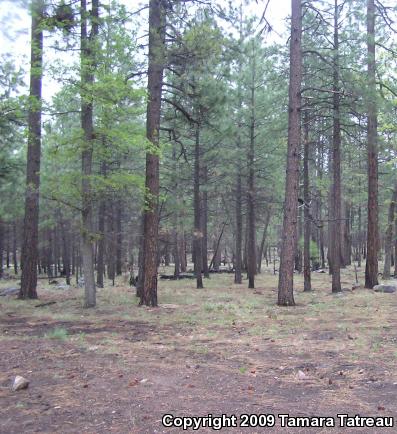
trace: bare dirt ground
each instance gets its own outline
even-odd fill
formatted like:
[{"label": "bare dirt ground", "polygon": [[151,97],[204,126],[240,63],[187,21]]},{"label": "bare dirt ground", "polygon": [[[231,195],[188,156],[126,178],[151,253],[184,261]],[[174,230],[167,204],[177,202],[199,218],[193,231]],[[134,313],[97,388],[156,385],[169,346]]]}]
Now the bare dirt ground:
[{"label": "bare dirt ground", "polygon": [[[80,289],[59,290],[42,280],[39,290],[40,301],[22,302],[10,296],[0,298],[0,432],[9,434],[36,433],[150,433],[183,432],[181,428],[165,428],[160,421],[166,412],[178,416],[235,415],[246,414],[276,414],[276,426],[272,428],[224,428],[221,433],[320,433],[396,433],[396,428],[309,428],[282,428],[277,416],[280,412],[296,416],[335,416],[341,413],[353,416],[397,416],[397,330],[396,326],[397,294],[382,294],[363,289],[348,291],[336,296],[331,294],[328,274],[313,274],[313,293],[302,294],[302,277],[296,276],[296,308],[283,308],[275,306],[277,277],[266,271],[258,277],[255,291],[233,283],[233,275],[216,275],[205,281],[205,290],[195,290],[194,281],[160,282],[159,293],[160,308],[154,309],[138,307],[134,292],[120,281],[118,286],[98,290],[98,308],[91,310],[81,309],[82,294]],[[12,393],[10,386],[15,375],[22,375],[31,381],[28,389]],[[344,270],[343,286],[350,289],[354,280],[352,271]],[[16,286],[14,281],[1,282],[1,287]],[[42,307],[34,307],[49,300],[57,303]],[[198,432],[214,432],[209,427]]]}]

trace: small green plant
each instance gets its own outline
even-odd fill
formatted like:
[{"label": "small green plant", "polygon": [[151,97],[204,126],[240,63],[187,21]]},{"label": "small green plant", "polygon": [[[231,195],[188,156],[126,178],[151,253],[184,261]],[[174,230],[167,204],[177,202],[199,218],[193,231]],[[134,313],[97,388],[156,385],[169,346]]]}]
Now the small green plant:
[{"label": "small green plant", "polygon": [[64,328],[58,328],[58,327],[45,334],[45,337],[50,339],[54,339],[65,340],[68,338],[68,331]]},{"label": "small green plant", "polygon": [[245,374],[247,370],[247,368],[243,366],[239,368],[239,372],[242,374]]},{"label": "small green plant", "polygon": [[205,303],[203,307],[206,312],[212,312],[216,309],[216,305],[212,303]]},{"label": "small green plant", "polygon": [[77,336],[77,339],[80,346],[84,346],[86,343],[86,334],[83,332],[79,332]]},{"label": "small green plant", "polygon": [[372,343],[371,347],[371,351],[376,353],[377,352],[379,351],[382,345],[381,341],[376,341]]}]

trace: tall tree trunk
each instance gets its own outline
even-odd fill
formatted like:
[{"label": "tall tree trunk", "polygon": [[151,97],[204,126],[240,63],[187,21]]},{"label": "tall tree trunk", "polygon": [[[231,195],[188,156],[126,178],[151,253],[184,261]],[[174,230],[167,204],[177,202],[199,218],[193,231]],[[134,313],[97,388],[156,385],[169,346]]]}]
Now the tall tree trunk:
[{"label": "tall tree trunk", "polygon": [[[159,157],[157,152],[153,153],[148,151],[146,155],[146,173],[145,184],[147,193],[146,202],[146,208],[144,212],[143,239],[143,273],[142,290],[140,296],[140,305],[157,306],[158,228],[159,222],[158,207],[159,185]],[[149,52],[148,75],[148,95],[146,132],[148,140],[152,143],[155,148],[159,148],[159,137],[161,106],[161,100],[163,76],[165,51],[165,0],[149,0]]]},{"label": "tall tree trunk", "polygon": [[368,215],[367,238],[367,250],[365,274],[365,288],[372,288],[378,284],[378,252],[379,246],[378,223],[378,157],[377,134],[377,116],[376,93],[376,76],[375,37],[375,4],[374,0],[367,0],[367,34],[368,78],[368,99],[367,104],[368,116],[367,123],[368,179]]},{"label": "tall tree trunk", "polygon": [[122,201],[120,197],[117,197],[115,201],[115,224],[116,234],[115,238],[116,246],[115,245],[116,252],[115,259],[116,257],[115,264],[115,271],[117,276],[122,275],[122,253],[123,249],[122,242],[123,238],[122,227]]},{"label": "tall tree trunk", "polygon": [[60,215],[59,218],[61,228],[62,246],[62,253],[63,271],[65,276],[66,284],[69,285],[71,284],[70,279],[70,252],[69,233],[70,235],[69,223],[63,220],[63,219]]},{"label": "tall tree trunk", "polygon": [[288,128],[288,148],[284,210],[282,242],[281,248],[278,289],[278,304],[284,306],[295,305],[293,293],[294,256],[297,242],[297,224],[298,202],[299,174],[300,130],[300,121],[301,99],[300,93],[302,74],[302,57],[301,46],[302,24],[302,5],[301,0],[292,0],[291,32],[290,47],[289,111]]},{"label": "tall tree trunk", "polygon": [[201,220],[201,211],[200,188],[200,125],[197,125],[195,135],[194,174],[194,225],[193,244],[195,268],[197,288],[203,288],[202,271],[203,266],[202,261],[203,257],[202,252],[202,237],[203,239]]},{"label": "tall tree trunk", "polygon": [[[81,125],[84,135],[84,143],[82,153],[82,224],[81,253],[83,265],[85,296],[84,307],[88,308],[95,307],[96,303],[96,290],[94,272],[93,229],[93,212],[91,180],[93,152],[94,131],[93,120],[93,99],[91,87],[94,82],[94,76],[93,71],[95,64],[95,43],[98,33],[98,27],[99,11],[98,0],[92,0],[92,9],[91,14],[88,14],[86,0],[81,0],[81,84],[82,88],[81,99]],[[87,21],[91,21],[91,34],[88,36]]]},{"label": "tall tree trunk", "polygon": [[[234,284],[242,284],[242,234],[243,228],[242,205],[242,184],[241,139],[241,129],[242,125],[241,116],[238,116],[238,128],[236,136],[236,179],[235,215],[236,221],[235,246],[235,265]],[[242,100],[240,80],[238,81],[238,110],[241,111],[242,105]],[[242,6],[240,3],[240,45],[243,41],[242,14]],[[242,60],[239,56],[238,67],[239,76],[241,76],[242,64]],[[217,264],[217,257],[215,257],[214,264]]]},{"label": "tall tree trunk", "polygon": [[144,270],[144,257],[143,253],[144,245],[144,232],[143,234],[144,226],[144,215],[142,214],[140,221],[139,241],[138,266],[138,274],[136,284],[136,296],[140,298],[140,300],[143,296],[143,292]]},{"label": "tall tree trunk", "polygon": [[12,228],[13,232],[13,258],[14,274],[17,275],[18,273],[18,267],[17,248],[17,225],[15,221],[14,220]]},{"label": "tall tree trunk", "polygon": [[71,236],[71,241],[72,258],[71,269],[71,274],[74,275],[76,270],[76,254],[75,241],[75,237],[73,233]]},{"label": "tall tree trunk", "polygon": [[[361,205],[359,205],[358,210],[358,255],[357,262],[358,262],[357,266],[360,267],[361,267],[361,259],[362,251],[361,253],[362,245],[362,218]],[[360,188],[359,191],[360,193]]]},{"label": "tall tree trunk", "polygon": [[335,0],[334,7],[334,46],[333,69],[333,144],[332,157],[333,179],[331,209],[331,231],[330,244],[332,263],[332,292],[341,292],[340,272],[341,262],[341,170],[341,158],[340,154],[341,140],[340,117],[339,63],[339,34],[338,30],[339,22],[339,13],[338,0]]},{"label": "tall tree trunk", "polygon": [[29,131],[28,138],[25,208],[24,227],[24,231],[21,258],[23,265],[19,298],[24,299],[28,298],[33,299],[37,298],[37,290],[38,238],[39,204],[40,172],[41,148],[41,121],[42,99],[43,37],[42,20],[44,12],[44,4],[42,0],[33,0],[32,5],[31,52],[30,89],[30,104],[28,120]]},{"label": "tall tree trunk", "polygon": [[204,165],[202,169],[203,176],[202,177],[204,186],[204,190],[202,193],[201,221],[202,229],[202,237],[203,235],[202,242],[203,272],[205,278],[209,278],[208,257],[208,194],[206,189],[207,187],[208,178],[207,167]]},{"label": "tall tree trunk", "polygon": [[303,236],[303,221],[304,215],[303,208],[300,206],[298,209],[298,214],[297,235],[297,245],[295,251],[295,260],[294,269],[300,274],[302,271],[302,262],[303,256],[302,258],[301,240]]},{"label": "tall tree trunk", "polygon": [[[106,201],[104,197],[101,197],[99,204],[98,211],[98,226],[99,238],[97,244],[97,276],[96,283],[98,287],[103,288],[104,286],[104,279],[105,269],[104,262],[106,242],[105,241],[105,223],[106,205]],[[105,177],[107,171],[106,162],[102,161],[100,170],[101,176]]]},{"label": "tall tree trunk", "polygon": [[[241,159],[239,155],[237,157],[237,166],[236,189],[236,206],[235,210],[236,218],[235,250],[235,267],[234,284],[242,284],[242,234],[243,228],[242,205],[242,186],[241,163]],[[238,144],[238,152],[240,152],[240,144]]]},{"label": "tall tree trunk", "polygon": [[394,242],[394,273],[393,273],[396,278],[397,274],[397,219],[395,219],[394,228],[395,239]]},{"label": "tall tree trunk", "polygon": [[250,136],[247,155],[248,175],[247,195],[248,227],[247,254],[247,264],[248,288],[255,288],[256,261],[256,234],[255,201],[255,169],[254,165],[255,157],[255,131],[256,125],[255,102],[256,61],[255,46],[253,45],[251,72],[252,76],[251,75],[250,116]]},{"label": "tall tree trunk", "polygon": [[342,256],[343,260],[343,266],[347,266],[351,265],[352,249],[351,231],[352,223],[352,208],[351,203],[345,202],[345,222],[343,238],[344,241],[343,244]]},{"label": "tall tree trunk", "polygon": [[53,270],[53,241],[52,232],[51,228],[48,229],[47,238],[47,244],[48,242],[47,249],[46,261],[47,269],[47,273],[48,279],[52,279],[54,277]]},{"label": "tall tree trunk", "polygon": [[107,272],[107,277],[114,285],[115,275],[115,237],[115,201],[113,196],[108,204],[106,216],[107,246],[106,252]]},{"label": "tall tree trunk", "polygon": [[182,225],[181,230],[182,236],[180,240],[180,246],[179,250],[180,262],[181,272],[186,272],[187,268],[187,256],[186,239],[186,235],[183,226],[183,219],[182,221]]},{"label": "tall tree trunk", "polygon": [[60,248],[59,237],[59,229],[57,225],[54,228],[54,240],[53,238],[54,245],[54,249],[55,261],[54,261],[56,273],[55,274],[57,278],[57,274],[61,275],[62,271],[61,260]]},{"label": "tall tree trunk", "polygon": [[266,213],[264,225],[261,242],[258,254],[257,265],[257,272],[261,274],[261,268],[265,245],[267,234],[268,227],[271,217],[272,210],[270,205]]},{"label": "tall tree trunk", "polygon": [[394,188],[391,201],[389,207],[387,228],[385,236],[385,256],[383,274],[383,280],[390,280],[391,259],[392,255],[393,231],[395,224],[394,219],[395,211],[395,207],[397,200],[397,183],[396,181]]},{"label": "tall tree trunk", "polygon": [[178,169],[178,163],[176,155],[176,144],[177,143],[173,142],[172,152],[173,170],[173,189],[175,201],[175,207],[173,215],[173,225],[174,227],[172,232],[173,244],[174,270],[174,276],[179,278],[180,272],[180,268],[181,261],[180,256],[179,239],[178,235],[179,227],[179,211],[178,188],[178,175],[177,177]]},{"label": "tall tree trunk", "polygon": [[308,116],[305,116],[304,121],[304,149],[303,172],[303,182],[304,214],[304,250],[303,257],[304,291],[307,292],[312,290],[311,283],[310,245],[311,235],[310,206],[309,165],[309,121]]},{"label": "tall tree trunk", "polygon": [[[320,254],[321,268],[324,269],[325,267],[325,262],[324,239],[324,228],[322,223],[320,223],[320,227],[318,229],[318,238],[319,250]],[[318,169],[318,175],[320,182],[323,178],[324,156],[323,144],[320,140],[319,148]],[[318,199],[318,215],[317,217],[320,222],[322,222],[323,214],[323,198],[321,189],[317,189]]]},{"label": "tall tree trunk", "polygon": [[6,263],[7,271],[10,267],[10,232],[9,227],[7,224],[6,237],[7,241],[6,246]]},{"label": "tall tree trunk", "polygon": [[0,218],[0,278],[4,277],[3,276],[4,269],[3,268],[3,260],[4,242],[4,224],[2,220]]},{"label": "tall tree trunk", "polygon": [[213,249],[214,251],[212,259],[210,263],[209,269],[212,269],[212,266],[215,271],[219,271],[221,260],[221,254],[220,243],[227,223],[225,221],[222,226],[221,231],[218,238],[216,240],[214,239],[213,245]]}]

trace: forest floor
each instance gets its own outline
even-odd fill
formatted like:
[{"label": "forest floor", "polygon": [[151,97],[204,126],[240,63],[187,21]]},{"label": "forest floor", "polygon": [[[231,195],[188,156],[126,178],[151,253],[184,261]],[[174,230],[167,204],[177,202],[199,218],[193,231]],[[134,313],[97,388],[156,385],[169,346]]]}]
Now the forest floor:
[{"label": "forest floor", "polygon": [[[179,416],[262,414],[276,414],[276,426],[272,428],[224,428],[221,433],[319,433],[396,433],[395,428],[341,428],[317,429],[281,427],[277,414],[288,413],[292,416],[333,416],[340,414],[397,417],[397,294],[383,294],[364,289],[350,290],[355,279],[352,270],[343,270],[343,287],[350,289],[338,295],[330,294],[330,276],[313,272],[313,293],[302,293],[302,276],[296,276],[296,307],[279,307],[275,306],[277,278],[267,270],[257,277],[256,290],[248,290],[246,281],[241,285],[233,285],[233,274],[213,275],[205,281],[205,289],[196,291],[194,281],[159,281],[159,308],[138,307],[134,291],[121,281],[114,287],[98,290],[98,307],[91,310],[82,309],[82,289],[59,290],[40,279],[39,300],[24,302],[10,296],[0,297],[0,432],[9,434],[34,433],[152,433],[183,432],[181,428],[162,427],[162,416],[167,413]],[[14,392],[9,388],[15,375],[22,375],[30,381],[28,389]],[[1,282],[1,288],[14,286],[10,280]],[[34,306],[51,301],[56,304],[40,307]],[[198,432],[213,432],[209,427]]]}]

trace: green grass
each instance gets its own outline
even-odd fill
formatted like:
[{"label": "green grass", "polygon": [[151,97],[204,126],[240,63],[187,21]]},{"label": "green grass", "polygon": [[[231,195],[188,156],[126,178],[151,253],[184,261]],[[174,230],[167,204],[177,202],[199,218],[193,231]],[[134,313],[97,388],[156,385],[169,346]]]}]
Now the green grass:
[{"label": "green grass", "polygon": [[49,332],[44,335],[45,338],[52,339],[56,339],[61,340],[63,341],[68,339],[69,335],[68,336],[68,332],[65,328],[57,327],[56,328]]}]

